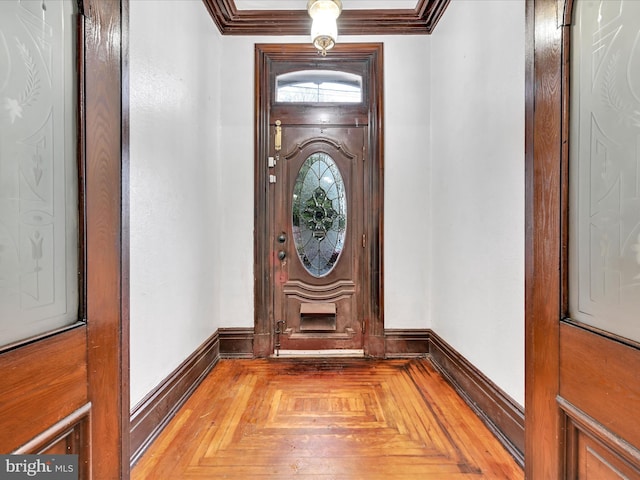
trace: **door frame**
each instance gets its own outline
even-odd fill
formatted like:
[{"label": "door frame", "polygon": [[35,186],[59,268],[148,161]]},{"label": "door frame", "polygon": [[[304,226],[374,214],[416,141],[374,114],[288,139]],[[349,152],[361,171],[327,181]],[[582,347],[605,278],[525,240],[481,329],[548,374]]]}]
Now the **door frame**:
[{"label": "door frame", "polygon": [[[77,323],[11,345],[0,352],[0,371],[12,377],[0,387],[0,399],[20,398],[19,406],[0,401],[0,430],[3,434],[2,453],[35,454],[64,443],[81,456],[79,468],[82,478],[129,479],[129,374],[128,307],[129,303],[128,260],[128,1],[76,0],[78,8],[77,39],[78,102],[79,238],[80,305]],[[70,384],[64,399],[52,396],[50,386]]]},{"label": "door frame", "polygon": [[363,347],[366,356],[383,357],[385,352],[383,294],[383,171],[383,43],[345,43],[337,45],[326,57],[320,57],[316,49],[310,44],[255,44],[255,88],[254,199],[254,328],[253,351],[255,357],[268,357],[274,352],[274,334],[272,293],[274,289],[273,266],[270,235],[273,220],[270,215],[269,173],[266,161],[269,154],[270,69],[272,62],[307,62],[311,65],[321,62],[326,58],[332,61],[349,60],[364,60],[368,63],[369,87],[368,91],[369,111],[369,136],[366,147],[371,170],[370,183],[365,190],[365,197],[369,191],[372,198],[365,198],[365,204],[371,206],[365,214],[365,233],[368,240],[364,249],[364,264],[369,265],[371,274],[369,291],[362,291],[363,298],[370,298],[371,302],[365,302]]},{"label": "door frame", "polygon": [[83,104],[84,149],[85,153],[84,189],[86,252],[85,269],[89,399],[92,403],[91,460],[91,478],[129,478],[130,464],[129,293],[129,0],[105,2],[100,0],[83,0],[85,20],[85,70]]},{"label": "door frame", "polygon": [[585,433],[617,455],[638,462],[637,454],[621,438],[640,444],[640,419],[635,415],[626,415],[621,423],[610,407],[626,412],[634,412],[633,398],[637,398],[640,387],[629,378],[640,369],[640,356],[638,345],[609,333],[579,323],[568,318],[568,199],[570,42],[574,0],[526,0],[526,98],[525,162],[526,166],[525,307],[525,478],[578,478],[578,436]]},{"label": "door frame", "polygon": [[562,435],[560,423],[560,411],[556,403],[559,377],[559,317],[561,313],[561,205],[562,67],[562,29],[558,24],[558,14],[562,0],[526,0],[525,144],[525,401],[525,478],[561,478],[560,440]]}]

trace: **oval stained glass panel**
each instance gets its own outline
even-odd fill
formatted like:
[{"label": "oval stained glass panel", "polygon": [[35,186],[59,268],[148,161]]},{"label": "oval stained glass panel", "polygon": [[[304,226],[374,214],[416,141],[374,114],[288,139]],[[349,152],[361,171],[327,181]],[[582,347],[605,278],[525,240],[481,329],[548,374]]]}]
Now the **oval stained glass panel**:
[{"label": "oval stained glass panel", "polygon": [[318,278],[327,275],[336,265],[344,247],[347,223],[347,207],[345,185],[338,167],[330,155],[322,152],[316,152],[309,156],[302,165],[299,171],[293,188],[292,211],[293,235],[296,250],[300,260],[309,274]]}]

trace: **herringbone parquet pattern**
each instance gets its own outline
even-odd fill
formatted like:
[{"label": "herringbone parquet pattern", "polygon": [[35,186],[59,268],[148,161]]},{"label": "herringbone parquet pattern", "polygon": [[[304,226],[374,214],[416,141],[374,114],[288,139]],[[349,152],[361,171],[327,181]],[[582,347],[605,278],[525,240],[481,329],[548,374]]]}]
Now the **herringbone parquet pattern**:
[{"label": "herringbone parquet pattern", "polygon": [[225,360],[220,362],[137,465],[132,474],[133,480],[196,479],[290,479],[474,479],[478,478],[515,480],[523,477],[522,471],[479,420],[426,360],[280,360]]}]

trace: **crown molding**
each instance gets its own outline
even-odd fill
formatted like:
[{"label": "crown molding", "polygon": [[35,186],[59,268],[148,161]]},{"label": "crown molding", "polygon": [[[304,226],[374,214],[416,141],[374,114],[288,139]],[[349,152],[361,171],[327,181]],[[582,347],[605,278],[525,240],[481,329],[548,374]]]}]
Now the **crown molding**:
[{"label": "crown molding", "polygon": [[[343,10],[338,22],[340,35],[382,35],[431,34],[446,8],[450,0],[419,0],[414,9]],[[238,10],[233,0],[202,0],[222,35],[309,35],[311,20],[305,10]]]}]

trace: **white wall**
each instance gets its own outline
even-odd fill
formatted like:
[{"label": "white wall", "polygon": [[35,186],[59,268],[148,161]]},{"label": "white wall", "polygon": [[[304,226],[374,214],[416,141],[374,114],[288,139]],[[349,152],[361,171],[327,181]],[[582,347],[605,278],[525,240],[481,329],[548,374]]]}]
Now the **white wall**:
[{"label": "white wall", "polygon": [[431,316],[434,330],[520,404],[524,403],[524,61],[525,17],[523,0],[453,0],[432,35],[432,224],[433,256]]},{"label": "white wall", "polygon": [[[395,36],[391,37],[341,37],[340,42],[384,42],[385,96],[385,263],[385,328],[428,328],[429,217],[429,154],[427,138],[430,127],[429,80],[430,39],[426,36]],[[280,43],[307,42],[307,37],[246,37],[226,36],[222,38],[221,62],[224,66],[221,79],[223,90],[221,108],[221,156],[224,160],[220,172],[219,194],[224,206],[220,221],[224,228],[224,235],[221,240],[218,296],[216,300],[221,326],[253,327],[253,201],[254,49],[255,43]]]},{"label": "white wall", "polygon": [[214,195],[218,178],[215,165],[219,151],[218,117],[220,93],[219,34],[201,0],[165,0],[158,2],[131,0],[130,5],[130,257],[131,405],[135,405],[194,351],[217,329],[214,297],[215,281],[221,274],[215,263],[218,248],[216,236],[220,214]]},{"label": "white wall", "polygon": [[431,229],[431,166],[429,133],[431,129],[431,104],[430,63],[432,47],[431,36],[412,37],[389,37],[385,41],[385,153],[384,180],[385,184],[384,213],[384,302],[385,328],[422,329],[431,327],[430,311]]},{"label": "white wall", "polygon": [[[385,95],[385,328],[432,328],[519,402],[523,404],[524,153],[524,0],[453,0],[432,36],[342,37],[341,42],[380,41],[384,43]],[[253,327],[253,235],[254,43],[307,42],[307,37],[221,37],[200,0],[130,1],[131,152],[131,401],[134,406],[219,327]]]}]

